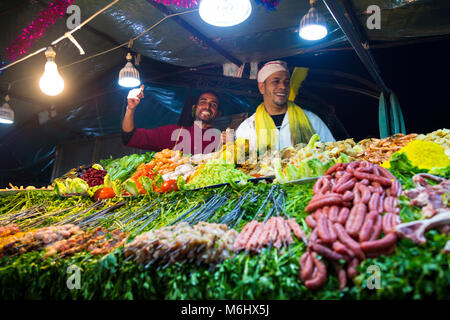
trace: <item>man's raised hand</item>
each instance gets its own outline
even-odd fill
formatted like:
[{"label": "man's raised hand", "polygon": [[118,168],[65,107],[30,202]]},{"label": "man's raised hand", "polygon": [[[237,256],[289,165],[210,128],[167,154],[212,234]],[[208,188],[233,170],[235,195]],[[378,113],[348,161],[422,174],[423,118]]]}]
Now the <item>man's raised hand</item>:
[{"label": "man's raised hand", "polygon": [[137,107],[140,102],[140,99],[144,98],[144,85],[140,85],[142,86],[139,88],[130,90],[130,91],[127,98],[127,104],[128,102],[127,108],[133,110]]}]

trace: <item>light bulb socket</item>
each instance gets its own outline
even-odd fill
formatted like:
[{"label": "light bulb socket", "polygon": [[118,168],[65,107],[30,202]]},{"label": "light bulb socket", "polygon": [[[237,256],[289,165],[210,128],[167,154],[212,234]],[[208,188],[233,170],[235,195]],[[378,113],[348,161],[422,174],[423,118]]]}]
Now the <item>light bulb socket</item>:
[{"label": "light bulb socket", "polygon": [[300,29],[306,26],[315,24],[316,25],[322,25],[326,27],[326,21],[323,15],[313,6],[309,9],[309,10],[306,15],[304,15],[300,22]]},{"label": "light bulb socket", "polygon": [[[300,22],[299,32],[299,36],[307,40],[317,40],[321,39],[327,35],[327,25],[325,17],[316,9],[313,3],[310,5],[312,5],[308,12],[302,18]],[[317,33],[313,36],[307,35],[313,32]]]}]

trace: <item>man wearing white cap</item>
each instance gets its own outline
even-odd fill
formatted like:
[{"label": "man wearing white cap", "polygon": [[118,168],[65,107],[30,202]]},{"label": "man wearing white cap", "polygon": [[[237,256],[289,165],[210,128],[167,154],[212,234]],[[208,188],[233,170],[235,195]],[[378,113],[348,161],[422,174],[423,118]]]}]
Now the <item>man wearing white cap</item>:
[{"label": "man wearing white cap", "polygon": [[317,115],[307,110],[303,110],[288,99],[290,92],[290,75],[286,63],[282,61],[272,61],[265,64],[258,74],[257,78],[259,91],[263,96],[264,102],[259,105],[255,113],[250,117],[240,124],[236,132],[236,138],[243,138],[249,140],[250,149],[256,149],[261,153],[268,149],[276,150],[295,145],[302,142],[307,143],[312,135],[316,133],[320,136],[320,141],[336,141],[326,125]]}]

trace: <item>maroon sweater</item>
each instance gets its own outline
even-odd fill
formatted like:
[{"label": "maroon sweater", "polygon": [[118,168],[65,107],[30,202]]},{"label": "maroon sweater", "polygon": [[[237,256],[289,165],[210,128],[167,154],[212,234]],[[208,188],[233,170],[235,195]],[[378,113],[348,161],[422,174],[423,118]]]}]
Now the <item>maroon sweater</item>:
[{"label": "maroon sweater", "polygon": [[165,149],[170,149],[181,150],[185,154],[211,153],[221,147],[221,132],[218,130],[213,128],[203,129],[194,124],[189,127],[182,127],[178,125],[167,125],[151,129],[135,128],[132,132],[123,134],[123,143],[127,146],[142,149],[157,151]]}]

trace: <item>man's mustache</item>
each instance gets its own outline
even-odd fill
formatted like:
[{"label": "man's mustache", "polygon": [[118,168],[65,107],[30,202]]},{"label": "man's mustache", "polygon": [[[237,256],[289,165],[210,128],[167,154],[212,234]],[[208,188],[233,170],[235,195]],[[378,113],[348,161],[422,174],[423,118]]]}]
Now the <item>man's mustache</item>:
[{"label": "man's mustache", "polygon": [[198,109],[199,114],[200,113],[204,111],[206,111],[210,113],[210,114],[214,114],[213,113],[209,108],[200,108],[202,109]]}]

